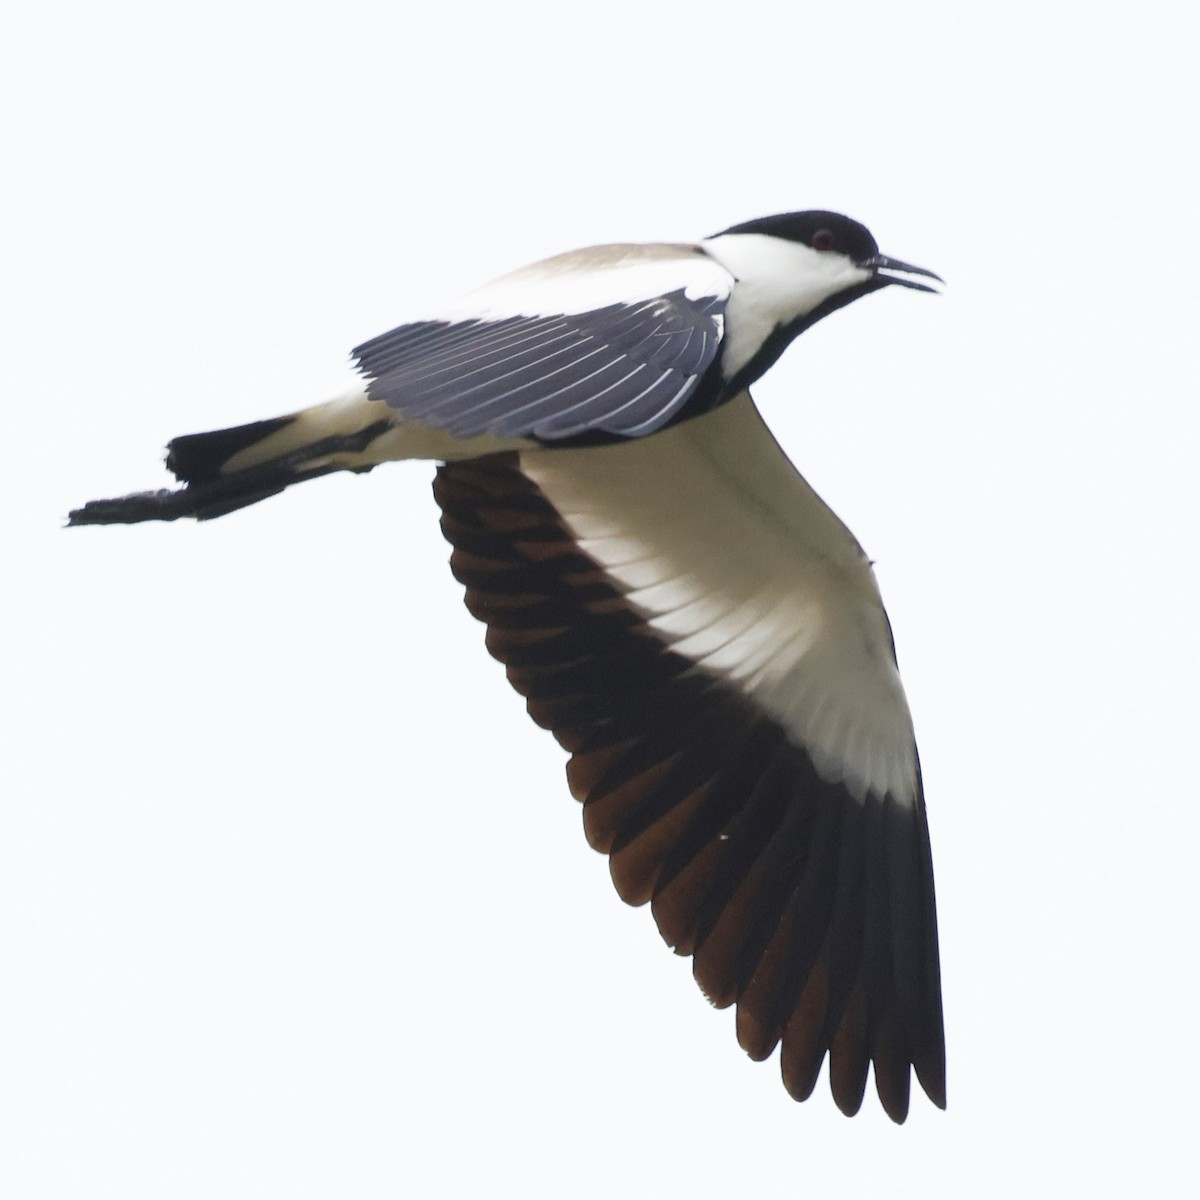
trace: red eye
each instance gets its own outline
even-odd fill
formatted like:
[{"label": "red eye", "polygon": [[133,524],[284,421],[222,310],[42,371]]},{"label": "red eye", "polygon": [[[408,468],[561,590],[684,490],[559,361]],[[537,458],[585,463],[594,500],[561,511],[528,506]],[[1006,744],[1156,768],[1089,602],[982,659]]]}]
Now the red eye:
[{"label": "red eye", "polygon": [[812,234],[810,240],[811,247],[820,251],[829,251],[834,249],[836,240],[833,232],[828,229],[819,229]]}]

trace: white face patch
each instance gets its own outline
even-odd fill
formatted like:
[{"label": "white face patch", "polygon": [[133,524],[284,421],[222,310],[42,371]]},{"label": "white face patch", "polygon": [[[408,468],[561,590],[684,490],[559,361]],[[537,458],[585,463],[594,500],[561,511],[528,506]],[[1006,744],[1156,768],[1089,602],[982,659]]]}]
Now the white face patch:
[{"label": "white face patch", "polygon": [[757,233],[721,234],[702,243],[706,251],[737,280],[726,308],[726,333],[723,365],[726,378],[731,378],[756,354],[775,328],[803,317],[834,296],[871,278],[872,271],[856,266],[845,254],[829,251],[819,251],[799,243]]},{"label": "white face patch", "polygon": [[909,712],[892,655],[887,622],[871,568],[852,536],[789,463],[745,393],[723,407],[641,441],[581,450],[523,450],[520,465],[560,513],[583,550],[604,567],[651,630],[701,669],[730,683],[760,705],[811,758],[825,779],[842,783],[860,800],[869,792],[911,804],[917,793],[915,746]]}]

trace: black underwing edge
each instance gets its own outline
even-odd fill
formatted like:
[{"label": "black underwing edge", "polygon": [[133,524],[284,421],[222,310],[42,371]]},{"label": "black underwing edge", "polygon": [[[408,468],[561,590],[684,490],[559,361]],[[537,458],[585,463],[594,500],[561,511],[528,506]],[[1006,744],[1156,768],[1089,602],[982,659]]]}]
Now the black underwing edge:
[{"label": "black underwing edge", "polygon": [[[506,454],[440,467],[434,489],[468,606],[488,627],[488,644],[539,724],[551,729],[573,756],[568,772],[581,798],[590,840],[610,854],[615,882],[631,902],[650,900],[664,938],[693,956],[697,979],[718,1005],[739,1004],[739,1039],[754,1058],[764,1058],[781,1037],[785,1085],[798,1100],[808,1096],[827,1053],[834,1099],[848,1115],[858,1109],[870,1061],[883,1107],[899,1123],[907,1115],[910,1063],[934,1104],[945,1107],[944,1045],[932,866],[923,798],[911,807],[872,797],[862,804],[819,776],[807,755],[729,685],[697,676],[692,665],[637,628],[611,580],[575,545],[551,504],[519,470],[517,455]],[[728,728],[733,749],[723,755],[711,731]],[[647,848],[674,820],[679,826],[657,851]]]}]

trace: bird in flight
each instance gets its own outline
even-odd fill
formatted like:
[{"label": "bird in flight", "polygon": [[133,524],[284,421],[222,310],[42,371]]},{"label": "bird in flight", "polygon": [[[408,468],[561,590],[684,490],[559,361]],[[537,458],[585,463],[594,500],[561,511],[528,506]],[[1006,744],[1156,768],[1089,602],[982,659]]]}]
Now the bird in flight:
[{"label": "bird in flight", "polygon": [[558,256],[522,269],[357,347],[352,354],[366,385],[349,395],[293,414],[170,441],[166,462],[182,487],[91,502],[70,514],[70,525],[218,517],[316,476],[412,458],[438,462],[434,492],[466,602],[531,715],[570,753],[567,774],[591,846],[608,855],[615,888],[628,904],[649,904],[665,942],[692,961],[697,982],[716,1007],[736,1006],[737,1040],[756,1061],[780,1048],[783,1083],[795,1099],[809,1097],[827,1056],[833,1100],[849,1116],[860,1109],[870,1066],[886,1114],[901,1123],[908,1113],[911,1070],[935,1105],[945,1107],[945,1057],[933,875],[919,760],[890,630],[871,565],[855,538],[791,465],[763,422],[747,390],[803,331],[838,308],[890,284],[936,292],[937,275],[882,255],[866,227],[835,212],[805,211],[751,220],[694,244],[609,244]]}]

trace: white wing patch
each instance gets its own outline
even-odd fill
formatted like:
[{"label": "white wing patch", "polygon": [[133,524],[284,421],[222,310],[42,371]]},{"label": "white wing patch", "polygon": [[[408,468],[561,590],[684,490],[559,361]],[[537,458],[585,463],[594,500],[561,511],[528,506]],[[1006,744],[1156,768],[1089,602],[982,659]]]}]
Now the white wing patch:
[{"label": "white wing patch", "polygon": [[762,421],[747,393],[723,407],[645,440],[589,449],[521,451],[521,466],[561,514],[581,546],[625,590],[629,602],[664,641],[704,671],[733,683],[781,724],[795,744],[805,748],[825,779],[843,783],[858,800],[871,793],[911,805],[917,794],[915,745],[910,715],[894,661],[889,630],[873,572],[854,538],[793,468]]},{"label": "white wing patch", "polygon": [[423,314],[423,320],[496,320],[514,316],[578,315],[616,304],[632,304],[682,290],[687,300],[728,297],[734,282],[730,272],[694,245],[616,244],[569,252],[514,271],[467,294],[461,301],[438,312]]}]

